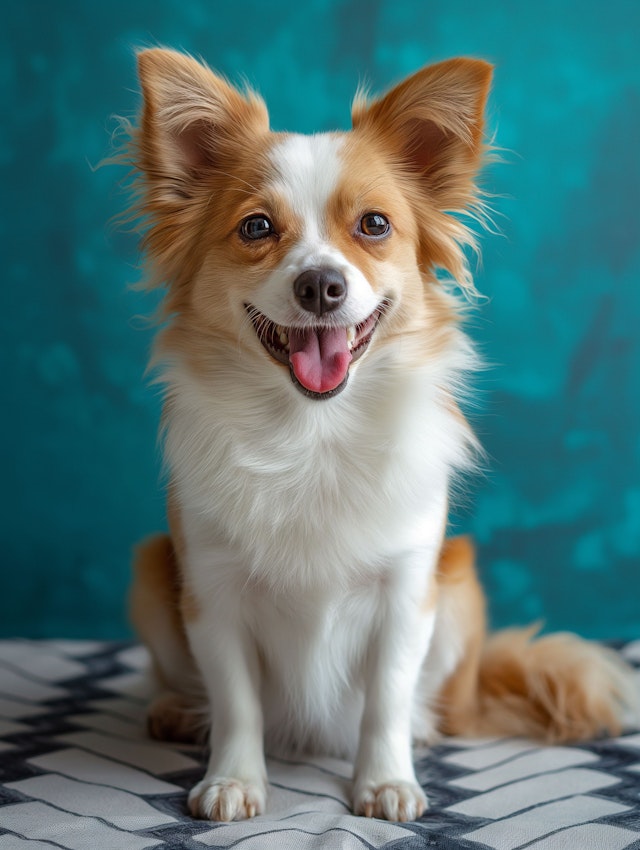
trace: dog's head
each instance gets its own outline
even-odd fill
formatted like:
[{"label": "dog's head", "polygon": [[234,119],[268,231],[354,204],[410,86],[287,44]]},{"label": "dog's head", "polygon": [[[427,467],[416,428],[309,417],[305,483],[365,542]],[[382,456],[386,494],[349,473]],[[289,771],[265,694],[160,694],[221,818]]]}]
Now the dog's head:
[{"label": "dog's head", "polygon": [[444,268],[464,287],[472,287],[463,250],[474,238],[456,214],[478,208],[475,180],[483,155],[483,112],[491,75],[491,66],[481,61],[460,58],[424,68],[375,101],[355,98],[352,131],[308,136],[270,132],[266,105],[251,91],[240,92],[195,59],[170,51],[153,48],[138,55],[144,99],[142,118],[133,136],[134,163],[141,174],[139,211],[146,228],[144,244],[151,262],[151,282],[167,284],[166,312],[175,316],[176,337],[199,339],[204,350],[207,339],[229,343],[229,356],[265,357],[308,398],[328,399],[340,392],[366,352],[401,336],[408,359],[421,359],[433,352],[452,321],[452,307],[435,278],[435,268]]}]

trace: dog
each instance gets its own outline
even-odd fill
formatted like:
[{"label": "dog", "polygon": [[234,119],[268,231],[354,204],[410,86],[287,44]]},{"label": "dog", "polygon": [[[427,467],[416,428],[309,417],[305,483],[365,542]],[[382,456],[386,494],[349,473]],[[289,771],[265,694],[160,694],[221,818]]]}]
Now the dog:
[{"label": "dog", "polygon": [[151,653],[161,690],[149,709],[150,734],[163,739],[192,740],[201,723],[209,730],[210,757],[204,778],[188,794],[191,814],[216,821],[250,818],[265,811],[267,778],[264,752],[319,752],[354,760],[353,811],[360,815],[405,822],[422,816],[428,802],[412,767],[412,742],[431,743],[441,734],[530,736],[560,742],[620,731],[629,689],[628,673],[611,652],[570,635],[534,636],[535,628],[487,634],[484,596],[476,575],[473,545],[467,538],[444,539],[452,483],[477,462],[478,444],[458,404],[478,360],[462,326],[467,296],[476,292],[466,257],[476,240],[466,221],[484,220],[484,199],[476,181],[488,152],[483,119],[493,69],[484,61],[462,58],[424,67],[375,100],[358,93],[352,108],[352,130],[307,136],[270,131],[266,105],[253,91],[236,89],[198,60],[156,47],[137,55],[144,104],[138,122],[129,124],[126,156],[137,174],[131,218],[140,221],[148,287],[166,290],[151,365],[164,389],[162,432],[167,469],[169,534],[147,540],[137,550],[131,599],[132,622]]}]

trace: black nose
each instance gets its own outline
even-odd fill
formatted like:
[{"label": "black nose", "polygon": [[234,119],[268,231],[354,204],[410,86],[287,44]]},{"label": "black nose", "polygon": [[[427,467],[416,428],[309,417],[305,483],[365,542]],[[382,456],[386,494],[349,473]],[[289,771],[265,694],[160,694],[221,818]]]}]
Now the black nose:
[{"label": "black nose", "polygon": [[312,268],[304,271],[296,279],[293,286],[296,299],[303,309],[318,316],[336,309],[342,305],[347,295],[347,285],[344,277],[341,272],[331,268]]}]

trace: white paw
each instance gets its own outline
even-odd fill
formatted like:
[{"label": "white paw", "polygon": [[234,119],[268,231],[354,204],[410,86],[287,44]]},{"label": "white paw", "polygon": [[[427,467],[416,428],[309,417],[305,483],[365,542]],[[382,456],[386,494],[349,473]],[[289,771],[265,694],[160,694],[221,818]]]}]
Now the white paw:
[{"label": "white paw", "polygon": [[258,783],[244,782],[231,778],[213,777],[204,777],[191,791],[188,798],[189,810],[194,817],[225,822],[250,818],[264,812],[266,795],[264,786]]},{"label": "white paw", "polygon": [[366,785],[356,788],[354,795],[354,808],[355,814],[393,821],[405,822],[415,820],[421,816],[427,807],[427,799],[420,786],[414,783],[400,781],[384,783],[377,785]]}]

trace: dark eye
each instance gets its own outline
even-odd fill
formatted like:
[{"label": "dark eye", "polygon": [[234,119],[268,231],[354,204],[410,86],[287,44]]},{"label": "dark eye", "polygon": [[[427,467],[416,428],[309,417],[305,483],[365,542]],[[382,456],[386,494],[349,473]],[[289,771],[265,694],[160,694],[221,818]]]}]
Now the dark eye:
[{"label": "dark eye", "polygon": [[265,215],[256,215],[247,218],[242,223],[240,227],[240,233],[245,239],[253,241],[266,238],[275,233],[272,223]]},{"label": "dark eye", "polygon": [[390,230],[390,224],[387,218],[383,215],[379,213],[368,213],[362,217],[360,224],[360,230],[364,235],[372,237],[381,237],[387,235]]}]

